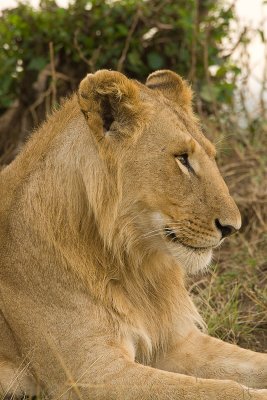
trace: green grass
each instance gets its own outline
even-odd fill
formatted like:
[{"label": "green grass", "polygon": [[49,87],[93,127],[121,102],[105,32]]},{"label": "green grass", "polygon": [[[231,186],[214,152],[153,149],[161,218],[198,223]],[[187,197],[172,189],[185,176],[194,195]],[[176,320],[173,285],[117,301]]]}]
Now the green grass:
[{"label": "green grass", "polygon": [[267,259],[266,254],[267,242],[266,238],[261,239],[253,248],[245,238],[244,234],[238,234],[234,237],[229,239],[215,254],[215,261],[212,266],[211,271],[203,276],[197,277],[192,284],[191,289],[196,304],[207,324],[209,334],[229,342],[238,344],[243,347],[262,352],[267,351]]}]

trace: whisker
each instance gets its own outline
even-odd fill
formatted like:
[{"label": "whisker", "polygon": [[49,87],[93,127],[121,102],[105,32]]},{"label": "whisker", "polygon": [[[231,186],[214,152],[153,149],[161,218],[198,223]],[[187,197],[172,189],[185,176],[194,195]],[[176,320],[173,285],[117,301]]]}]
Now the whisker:
[{"label": "whisker", "polygon": [[153,230],[141,235],[141,237],[148,237],[150,234],[162,232],[164,228],[158,228],[160,229]]},{"label": "whisker", "polygon": [[[170,232],[164,231],[164,228],[161,228],[161,229],[148,232],[147,234],[141,235],[142,237],[147,238],[151,238],[159,235],[159,233],[164,233],[164,235],[167,236],[171,235],[174,232]],[[188,233],[182,229],[184,228],[182,228],[178,230],[176,228],[175,233],[183,234],[184,233]]]},{"label": "whisker", "polygon": [[156,237],[159,233],[163,233],[164,229],[165,228],[162,228],[157,230],[151,231],[143,235],[140,236],[143,237],[147,238],[155,235]]}]

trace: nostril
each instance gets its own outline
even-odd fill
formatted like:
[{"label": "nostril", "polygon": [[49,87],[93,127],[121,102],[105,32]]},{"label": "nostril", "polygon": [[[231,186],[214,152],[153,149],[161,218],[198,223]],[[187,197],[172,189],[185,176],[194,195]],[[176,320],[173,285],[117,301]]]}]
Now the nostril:
[{"label": "nostril", "polygon": [[230,225],[222,225],[219,220],[220,219],[216,219],[215,222],[215,224],[218,230],[220,230],[221,234],[222,234],[222,238],[229,236],[237,231],[237,229]]}]

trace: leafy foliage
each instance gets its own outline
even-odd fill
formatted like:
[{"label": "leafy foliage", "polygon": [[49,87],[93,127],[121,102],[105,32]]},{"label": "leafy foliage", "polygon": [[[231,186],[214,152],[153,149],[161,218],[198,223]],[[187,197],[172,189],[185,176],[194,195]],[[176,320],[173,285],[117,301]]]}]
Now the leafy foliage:
[{"label": "leafy foliage", "polygon": [[[50,61],[49,43],[52,42],[55,56],[56,70],[68,76],[77,83],[88,70],[92,72],[100,68],[120,69],[130,76],[143,81],[151,71],[160,68],[170,68],[187,77],[192,82],[204,101],[209,103],[215,100],[230,103],[234,85],[229,80],[229,70],[234,75],[238,74],[238,69],[234,69],[220,54],[222,43],[228,34],[230,21],[233,17],[232,9],[225,9],[217,2],[206,0],[199,2],[192,0],[183,0],[176,2],[165,0],[123,0],[119,1],[101,0],[76,0],[65,9],[57,6],[54,0],[42,0],[38,10],[32,8],[29,4],[20,2],[14,10],[5,10],[0,20],[0,112],[8,108],[17,97],[26,104],[31,102],[34,97],[34,84],[39,74]],[[61,94],[64,95],[74,88],[58,79],[57,84],[62,86]],[[209,66],[217,66],[217,74],[210,77]]]}]

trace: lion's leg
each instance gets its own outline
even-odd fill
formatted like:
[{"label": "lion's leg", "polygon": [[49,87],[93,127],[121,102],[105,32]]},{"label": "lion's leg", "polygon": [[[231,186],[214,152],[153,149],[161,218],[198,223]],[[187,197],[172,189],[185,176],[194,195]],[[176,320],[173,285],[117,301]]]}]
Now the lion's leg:
[{"label": "lion's leg", "polygon": [[9,327],[6,322],[3,316],[0,311],[0,398],[7,397],[11,395],[14,399],[14,396],[21,397],[25,393],[31,396],[35,393],[35,385],[32,379],[28,373],[27,366],[23,361],[20,362],[15,342]]},{"label": "lion's leg", "polygon": [[[189,376],[168,372],[138,364],[131,360],[131,354],[127,352],[127,348],[114,345],[109,339],[100,338],[95,342],[85,343],[81,337],[79,342],[70,335],[69,349],[54,348],[51,355],[51,347],[43,348],[42,356],[43,360],[48,360],[47,357],[56,357],[54,364],[48,364],[49,373],[33,361],[33,366],[43,381],[45,391],[50,399],[75,400],[87,399],[96,400],[167,400],[171,399],[188,400],[267,400],[267,390],[258,390],[250,389],[231,380],[199,379]],[[86,348],[91,348],[90,352],[85,351]],[[73,354],[69,359],[68,354]]]},{"label": "lion's leg", "polygon": [[231,379],[250,387],[263,388],[267,388],[267,354],[258,353],[235,346],[204,334],[195,329],[186,337],[176,339],[175,344],[169,352],[156,363],[156,367],[164,370],[197,376],[202,378],[225,379]]},{"label": "lion's leg", "polygon": [[85,291],[59,287],[47,291],[47,287],[42,279],[40,287],[36,286],[30,295],[28,290],[11,293],[9,288],[2,287],[2,295],[6,299],[5,308],[5,317],[16,336],[19,353],[24,355],[29,364],[29,369],[40,383],[41,387],[52,399],[115,400],[167,400],[171,399],[188,400],[267,400],[267,391],[251,390],[233,381],[207,380],[160,370],[135,363],[135,349],[130,337],[123,340],[118,330],[118,326],[101,304],[92,301]]},{"label": "lion's leg", "polygon": [[[257,390],[251,390],[232,381],[224,381],[197,379],[187,376],[162,371],[137,364],[126,359],[122,353],[102,347],[101,356],[97,355],[88,363],[83,365],[78,374],[64,370],[66,374],[64,384],[60,384],[61,375],[55,371],[53,378],[46,386],[50,398],[74,399],[128,400],[167,400],[171,399],[188,400],[194,400],[198,398],[205,400],[266,400],[267,391]],[[16,370],[12,364],[6,363],[1,363],[0,369],[2,389],[1,398],[9,398],[9,396],[21,398],[24,393],[31,397],[33,388],[31,379],[24,376],[17,379],[22,370]],[[53,385],[53,390],[49,392],[49,384]]]},{"label": "lion's leg", "polygon": [[257,390],[249,389],[233,381],[226,381],[199,379],[192,377],[163,371],[131,362],[125,359],[120,352],[111,354],[109,349],[102,349],[104,353],[101,367],[96,365],[100,356],[86,365],[80,375],[82,378],[67,382],[65,390],[56,393],[56,398],[71,399],[114,400],[134,400],[138,399],[147,400],[194,400],[198,399],[203,400],[267,400],[267,390]]},{"label": "lion's leg", "polygon": [[33,380],[27,373],[25,367],[21,366],[17,367],[11,361],[1,359],[0,355],[0,398],[4,398],[10,396],[13,398],[16,397],[20,398],[26,394],[31,397],[36,393],[36,386]]},{"label": "lion's leg", "polygon": [[[58,308],[55,303],[50,309],[37,300],[26,297],[22,299],[18,293],[16,300],[10,303],[9,314],[11,324],[14,328],[24,338],[20,345],[22,354],[29,354],[30,367],[34,374],[42,384],[42,388],[52,399],[117,400],[167,400],[171,399],[188,400],[255,400],[267,400],[267,391],[251,390],[233,381],[226,381],[199,379],[189,376],[172,373],[135,363],[135,352],[130,340],[125,342],[118,338],[118,333],[103,308],[91,302],[87,297],[82,294],[68,292],[61,297],[61,303]],[[14,307],[18,308],[20,319],[12,319]],[[34,349],[30,355],[30,349]],[[28,311],[31,310],[30,317]]]}]

